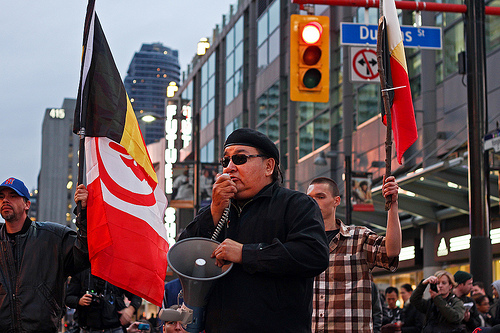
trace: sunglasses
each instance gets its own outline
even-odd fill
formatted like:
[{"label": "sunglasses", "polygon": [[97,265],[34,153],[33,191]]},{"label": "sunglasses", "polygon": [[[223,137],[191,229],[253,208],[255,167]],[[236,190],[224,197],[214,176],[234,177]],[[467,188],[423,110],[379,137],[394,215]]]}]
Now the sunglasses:
[{"label": "sunglasses", "polygon": [[235,165],[240,165],[245,164],[248,160],[249,158],[258,157],[267,157],[263,155],[250,155],[240,154],[236,154],[231,156],[226,156],[220,159],[221,164],[224,168],[228,166],[231,160]]}]

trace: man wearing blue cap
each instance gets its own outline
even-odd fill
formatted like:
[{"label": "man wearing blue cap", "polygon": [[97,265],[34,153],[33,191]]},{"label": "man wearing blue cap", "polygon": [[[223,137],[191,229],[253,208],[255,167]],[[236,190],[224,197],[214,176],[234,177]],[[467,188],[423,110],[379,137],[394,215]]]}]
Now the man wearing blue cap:
[{"label": "man wearing blue cap", "polygon": [[[9,178],[0,184],[0,211],[5,223],[0,228],[0,332],[8,332],[17,333],[23,332],[56,333],[63,310],[64,285],[68,276],[84,269],[89,265],[86,231],[85,209],[82,210],[81,223],[77,223],[78,232],[60,224],[48,222],[32,222],[28,217],[28,212],[31,204],[29,192],[23,182],[15,178]],[[75,193],[75,201],[81,201],[82,209],[86,207],[88,193],[84,186],[80,184]]]}]

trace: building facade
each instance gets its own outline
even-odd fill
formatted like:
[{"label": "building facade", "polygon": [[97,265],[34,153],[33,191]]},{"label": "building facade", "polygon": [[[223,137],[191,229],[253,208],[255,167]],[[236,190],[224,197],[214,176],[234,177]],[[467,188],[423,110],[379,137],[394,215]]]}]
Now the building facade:
[{"label": "building facade", "polygon": [[[163,116],[165,107],[165,98],[167,87],[172,81],[178,85],[180,81],[180,67],[178,57],[178,51],[162,45],[161,43],[154,43],[152,44],[143,44],[140,51],[134,54],[124,81],[125,88],[129,96],[132,105],[138,119],[145,115]],[[147,144],[157,141],[164,136],[164,128],[161,122],[156,122],[148,123],[140,122],[141,129],[146,143]]]},{"label": "building facade", "polygon": [[42,126],[41,166],[38,178],[37,209],[37,220],[55,222],[69,226],[75,229],[73,211],[75,207],[74,198],[74,193],[77,181],[78,171],[78,161],[79,137],[73,133],[73,123],[76,100],[74,99],[65,98],[60,108],[46,108]]},{"label": "building facade", "polygon": [[[344,205],[337,210],[338,217],[353,224],[364,225],[379,233],[385,233],[386,214],[380,188],[384,171],[386,127],[381,122],[380,84],[372,82],[350,82],[351,47],[340,44],[340,22],[378,24],[379,9],[315,5],[312,14],[330,16],[330,97],[328,103],[292,102],[289,96],[290,14],[307,14],[299,6],[284,0],[241,0],[214,30],[211,46],[203,56],[195,57],[175,98],[170,101],[178,104],[178,110],[188,107],[193,111],[193,142],[182,151],[180,162],[192,160],[195,165],[195,179],[199,178],[202,163],[218,163],[224,140],[235,129],[242,127],[254,128],[268,135],[279,147],[284,176],[284,186],[304,192],[312,179],[319,176],[330,176],[340,185],[341,193],[345,191],[344,180],[356,173],[370,174],[373,184],[374,212],[353,211],[346,215],[345,194],[342,199]],[[376,281],[382,285],[416,284],[423,278],[444,267],[451,270],[468,269],[470,236],[468,232],[469,222],[468,186],[467,85],[464,74],[459,73],[459,53],[465,51],[464,17],[459,13],[422,12],[422,25],[442,28],[443,48],[439,50],[405,48],[419,139],[406,153],[401,166],[391,155],[391,168],[400,185],[399,204],[403,233],[403,249],[400,260],[400,268],[396,274],[375,271]],[[487,113],[490,130],[494,128],[500,114],[496,107],[500,102],[500,79],[494,69],[500,57],[500,17],[487,15],[485,22],[486,35]],[[494,166],[489,173],[490,225],[494,259],[500,257],[500,249],[496,248],[499,217],[498,210],[498,172]],[[400,11],[400,22],[404,25],[416,25],[414,12]],[[493,279],[500,279],[500,266],[497,259],[493,264]],[[195,181],[195,210],[199,208],[199,182]],[[497,0],[486,2],[487,7],[499,5]],[[346,165],[352,173],[346,174]]]}]

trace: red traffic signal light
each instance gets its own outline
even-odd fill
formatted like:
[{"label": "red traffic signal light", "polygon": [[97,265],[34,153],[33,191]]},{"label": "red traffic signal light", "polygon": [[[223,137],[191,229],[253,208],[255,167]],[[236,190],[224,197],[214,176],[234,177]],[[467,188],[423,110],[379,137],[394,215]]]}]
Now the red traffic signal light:
[{"label": "red traffic signal light", "polygon": [[323,28],[320,23],[314,21],[305,25],[302,30],[301,36],[303,41],[307,44],[313,44],[317,43],[320,39],[323,31]]},{"label": "red traffic signal light", "polygon": [[329,18],[324,16],[315,16],[291,15],[290,47],[290,100],[297,101],[327,102],[329,98]]}]

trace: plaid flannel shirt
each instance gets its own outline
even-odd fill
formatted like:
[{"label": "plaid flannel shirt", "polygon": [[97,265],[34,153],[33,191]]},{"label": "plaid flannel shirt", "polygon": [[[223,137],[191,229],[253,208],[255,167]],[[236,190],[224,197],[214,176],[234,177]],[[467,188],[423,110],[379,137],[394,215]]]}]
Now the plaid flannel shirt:
[{"label": "plaid flannel shirt", "polygon": [[399,257],[390,259],[386,254],[385,237],[378,235],[366,227],[345,226],[338,218],[336,222],[339,227],[339,232],[330,243],[330,261],[329,268],[314,279],[312,327],[312,332],[373,332],[372,316],[371,270],[376,266],[393,271],[397,269]]}]

